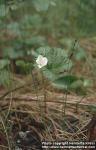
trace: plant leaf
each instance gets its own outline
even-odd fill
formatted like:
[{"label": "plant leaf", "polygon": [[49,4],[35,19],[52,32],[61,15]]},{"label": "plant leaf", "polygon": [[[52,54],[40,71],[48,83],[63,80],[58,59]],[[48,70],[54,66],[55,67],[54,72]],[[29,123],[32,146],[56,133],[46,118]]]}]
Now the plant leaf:
[{"label": "plant leaf", "polygon": [[78,77],[71,75],[68,75],[61,77],[54,81],[53,84],[54,85],[62,89],[62,88],[67,89],[65,88],[70,88],[73,83],[78,80]]},{"label": "plant leaf", "polygon": [[50,2],[48,1],[50,0],[33,0],[33,3],[37,11],[47,11],[49,7]]},{"label": "plant leaf", "polygon": [[4,69],[3,68],[10,64],[10,61],[7,59],[4,59],[0,60],[0,69]]}]

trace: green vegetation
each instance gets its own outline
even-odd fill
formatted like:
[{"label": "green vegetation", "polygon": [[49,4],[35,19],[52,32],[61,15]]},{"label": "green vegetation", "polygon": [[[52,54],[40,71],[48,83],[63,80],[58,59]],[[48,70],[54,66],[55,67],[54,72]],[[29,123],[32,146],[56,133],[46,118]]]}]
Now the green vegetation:
[{"label": "green vegetation", "polygon": [[[93,122],[96,111],[95,101],[91,103],[83,98],[90,96],[95,97],[96,89],[96,0],[25,0],[0,0],[0,124],[0,141],[4,131],[3,145],[2,142],[0,145],[6,146],[10,149],[18,150],[19,148],[17,141],[18,141],[19,131],[21,135],[28,134],[33,137],[33,135],[38,139],[37,135],[38,131],[34,134],[31,126],[36,128],[40,127],[44,132],[40,133],[42,140],[46,138],[53,140],[70,140],[87,139],[87,134],[82,130],[86,127],[85,123],[88,122],[87,117],[80,115],[81,118],[78,119],[73,116],[80,114],[76,112],[80,111],[83,112],[90,116],[93,115]],[[17,139],[14,139],[12,144],[8,134],[13,139],[12,131],[14,132]],[[42,60],[37,63],[38,56],[41,56]],[[7,111],[5,104],[8,99],[8,107]],[[66,114],[66,109],[68,106],[68,117]],[[18,128],[18,134],[13,130]],[[36,101],[37,106],[31,103]],[[6,141],[5,135],[7,138],[7,144],[4,145]],[[74,95],[76,98],[69,98]],[[91,132],[91,129],[88,128],[88,132]],[[12,103],[14,99],[16,104]],[[83,122],[85,126],[81,127]],[[19,150],[27,150],[23,148]],[[37,123],[35,119],[39,120]],[[74,136],[71,134],[75,132]],[[34,146],[40,145],[38,143]],[[84,103],[81,102],[84,99]],[[79,106],[81,110],[78,110]],[[31,133],[26,131],[32,131]],[[52,105],[49,104],[51,101]],[[29,103],[27,104],[27,99]],[[73,115],[71,115],[71,110]],[[78,132],[80,134],[79,138]]]},{"label": "green vegetation", "polygon": [[[5,66],[8,65],[10,69],[9,63],[13,63],[9,60],[15,60],[13,66],[18,68],[13,69],[18,72],[25,73],[30,73],[30,70],[33,68],[30,62],[25,62],[24,57],[28,56],[32,56],[32,51],[42,51],[37,53],[41,53],[47,57],[49,61],[46,71],[43,71],[45,75],[52,81],[60,76],[62,72],[68,71],[72,69],[77,61],[81,61],[81,65],[86,59],[87,55],[84,49],[80,45],[76,43],[77,45],[74,52],[74,47],[72,50],[72,46],[74,43],[74,39],[78,40],[79,39],[92,36],[94,37],[96,32],[95,28],[96,22],[95,16],[96,4],[95,0],[87,2],[86,0],[76,0],[72,1],[68,0],[27,0],[29,1],[9,0],[7,1],[1,0],[0,7],[0,49],[0,53],[2,60],[0,61],[1,67],[5,72]],[[72,52],[73,54],[72,60],[68,58],[71,54]],[[45,49],[46,53],[45,55],[43,49]],[[59,46],[61,48],[55,48]],[[19,60],[20,57],[20,62]],[[1,79],[2,81],[2,76]]]}]

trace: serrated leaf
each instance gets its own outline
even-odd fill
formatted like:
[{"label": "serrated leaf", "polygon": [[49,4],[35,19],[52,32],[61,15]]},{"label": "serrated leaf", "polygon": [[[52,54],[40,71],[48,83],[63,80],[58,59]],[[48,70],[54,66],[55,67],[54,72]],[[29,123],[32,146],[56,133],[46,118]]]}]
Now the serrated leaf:
[{"label": "serrated leaf", "polygon": [[51,81],[53,81],[58,77],[49,70],[45,68],[46,69],[41,70],[43,71],[43,75],[48,79]]},{"label": "serrated leaf", "polygon": [[[46,74],[45,72],[45,75],[48,79],[50,75],[51,77],[52,75],[52,80],[52,81],[57,78],[55,78],[53,79],[53,77],[57,76],[55,77],[60,77],[62,72],[70,70],[73,65],[72,61],[68,59],[68,55],[67,51],[63,50],[65,49],[58,48],[42,47],[41,47],[37,49],[36,52],[38,55],[41,55],[47,58],[48,59],[48,63],[46,67],[44,67],[48,70]],[[51,75],[49,74],[48,76],[48,71],[51,72]],[[46,70],[45,71],[46,73]]]}]

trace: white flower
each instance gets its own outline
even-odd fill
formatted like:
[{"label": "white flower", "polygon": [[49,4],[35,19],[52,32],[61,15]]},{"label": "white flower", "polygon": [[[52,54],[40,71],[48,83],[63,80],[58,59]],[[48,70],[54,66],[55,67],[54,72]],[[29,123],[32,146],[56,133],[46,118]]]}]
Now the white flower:
[{"label": "white flower", "polygon": [[48,61],[48,59],[47,58],[42,56],[43,55],[39,55],[37,59],[36,58],[36,62],[39,68],[41,68],[47,65]]}]

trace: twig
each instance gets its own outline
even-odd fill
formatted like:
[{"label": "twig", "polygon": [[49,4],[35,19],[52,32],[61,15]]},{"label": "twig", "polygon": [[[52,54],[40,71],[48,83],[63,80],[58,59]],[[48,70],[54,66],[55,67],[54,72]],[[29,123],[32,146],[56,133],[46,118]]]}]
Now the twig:
[{"label": "twig", "polygon": [[[20,96],[16,97],[13,97],[14,102],[15,101],[17,101],[21,102],[19,101],[27,103],[28,101],[28,103],[31,102],[37,102],[38,101],[36,96],[32,97],[33,96],[28,97],[28,96],[23,97],[25,96],[21,97]],[[60,101],[57,101],[58,98],[61,99],[59,98],[61,97],[57,97],[57,98],[55,97],[56,100],[52,100],[53,99],[55,98],[53,96],[51,99],[50,97],[50,101],[47,97],[46,103],[51,103],[64,104],[64,101],[60,100]],[[79,103],[80,108],[81,106],[90,107],[88,106],[93,107],[95,108],[96,106],[95,104],[91,104]],[[70,105],[77,105],[78,103],[78,101],[72,101],[74,100],[70,101],[65,102]],[[10,100],[10,97],[6,97],[6,100],[5,98],[6,101]],[[44,96],[38,96],[39,99],[44,98]],[[26,102],[26,100],[27,100],[27,101]],[[5,103],[5,100],[4,102]],[[2,102],[2,103],[3,103],[3,102]]]}]

